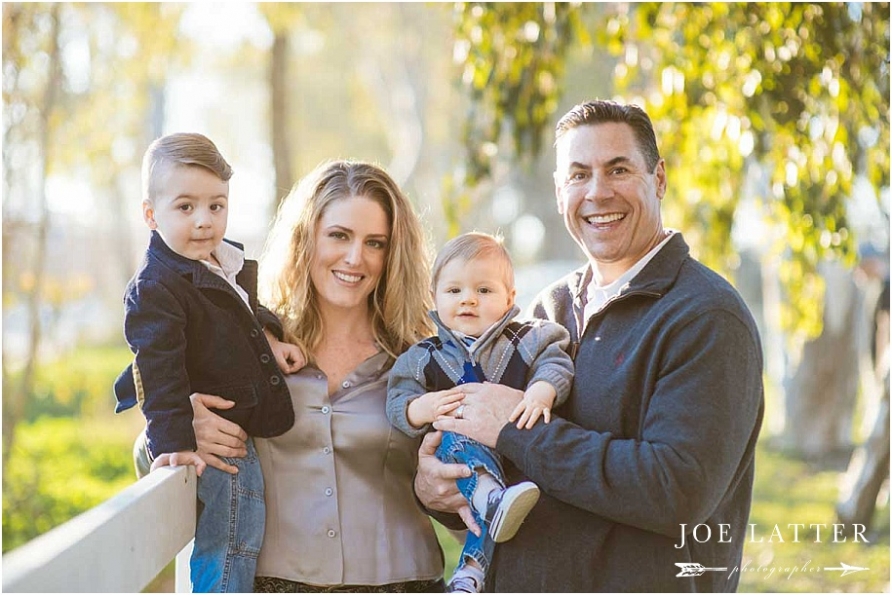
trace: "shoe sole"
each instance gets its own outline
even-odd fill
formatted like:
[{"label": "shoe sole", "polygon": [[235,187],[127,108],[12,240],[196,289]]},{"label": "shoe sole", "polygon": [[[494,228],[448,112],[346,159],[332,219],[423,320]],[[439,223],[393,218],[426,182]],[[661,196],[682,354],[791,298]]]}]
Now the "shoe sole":
[{"label": "shoe sole", "polygon": [[490,526],[490,536],[496,544],[510,540],[515,536],[521,525],[540,497],[540,490],[536,485],[530,482],[511,487],[507,490],[495,514]]}]

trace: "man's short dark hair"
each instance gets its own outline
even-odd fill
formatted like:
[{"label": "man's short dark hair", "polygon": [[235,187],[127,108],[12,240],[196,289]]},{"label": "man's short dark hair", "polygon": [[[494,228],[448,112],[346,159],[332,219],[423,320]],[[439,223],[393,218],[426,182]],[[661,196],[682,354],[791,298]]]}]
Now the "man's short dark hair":
[{"label": "man's short dark hair", "polygon": [[644,157],[648,170],[653,171],[661,158],[659,152],[652,123],[646,112],[640,107],[634,104],[621,104],[613,101],[596,99],[576,105],[560,119],[556,126],[555,133],[555,144],[567,131],[580,126],[612,122],[628,124],[632,129],[639,149]]}]

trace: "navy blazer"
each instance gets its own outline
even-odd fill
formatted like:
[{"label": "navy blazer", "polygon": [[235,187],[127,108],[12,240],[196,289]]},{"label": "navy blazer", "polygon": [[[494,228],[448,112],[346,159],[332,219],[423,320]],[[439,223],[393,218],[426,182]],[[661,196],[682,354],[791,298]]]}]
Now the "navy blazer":
[{"label": "navy blazer", "polygon": [[[157,232],[153,231],[145,258],[125,293],[125,336],[136,360],[115,381],[116,413],[129,408],[139,402],[147,421],[147,444],[150,456],[179,451],[194,451],[197,447],[192,425],[193,413],[189,397],[194,391],[219,396],[237,403],[231,409],[214,411],[223,417],[237,423],[251,436],[270,437],[282,434],[294,424],[294,413],[288,388],[264,334],[261,321],[268,324],[274,315],[256,304],[257,261],[247,260],[236,281],[251,297],[251,309],[229,284],[198,261],[183,257],[169,248]],[[241,244],[224,240],[241,249]]]}]

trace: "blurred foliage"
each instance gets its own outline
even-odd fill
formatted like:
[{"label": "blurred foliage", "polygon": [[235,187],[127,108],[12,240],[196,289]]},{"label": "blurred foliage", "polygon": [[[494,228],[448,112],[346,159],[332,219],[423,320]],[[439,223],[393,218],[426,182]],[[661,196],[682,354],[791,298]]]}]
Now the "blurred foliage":
[{"label": "blurred foliage", "polygon": [[460,80],[470,93],[472,103],[463,128],[463,138],[468,154],[466,182],[473,185],[492,174],[492,161],[499,152],[500,137],[506,132],[511,142],[509,155],[521,158],[539,153],[544,130],[551,125],[560,95],[568,48],[575,41],[587,42],[587,34],[578,17],[577,7],[571,3],[457,3],[455,7],[456,27],[454,57],[463,67]]},{"label": "blurred foliage", "polygon": [[[43,363],[37,368],[32,393],[27,397],[23,421],[33,422],[42,416],[60,417],[65,416],[107,416],[114,411],[115,403],[113,392],[113,383],[117,376],[132,360],[132,353],[125,347],[92,347],[79,349],[57,360]],[[15,382],[16,374],[11,374],[11,381]]]},{"label": "blurred foliage", "polygon": [[133,357],[126,347],[96,347],[81,349],[58,360],[41,364],[36,370],[33,393],[28,396],[25,416],[16,427],[17,438],[3,473],[6,484],[3,493],[3,552],[7,551],[66,521],[109,498],[135,480],[131,452],[133,441],[144,422],[138,411],[114,415],[113,381]]},{"label": "blurred foliage", "polygon": [[3,493],[3,513],[2,545],[4,553],[18,546],[106,500],[136,480],[130,452],[135,435],[133,424],[116,423],[79,417],[63,418],[41,417],[35,421],[22,423],[17,427],[17,440],[4,472],[8,483]]},{"label": "blurred foliage", "polygon": [[[146,144],[146,119],[156,95],[152,89],[162,84],[175,56],[187,61],[190,47],[174,34],[183,6],[173,3],[60,3],[60,43],[63,47],[63,82],[56,110],[50,115],[49,173],[77,173],[83,165],[92,175],[92,183],[101,188],[131,164],[140,147]],[[34,122],[41,114],[47,63],[49,3],[3,3],[3,22],[4,160],[21,164],[28,151],[33,151]]]},{"label": "blurred foliage", "polygon": [[616,71],[617,91],[638,98],[654,120],[673,189],[665,211],[691,237],[705,262],[726,272],[737,262],[729,238],[747,172],[757,164],[766,179],[755,189],[767,226],[774,231],[766,258],[779,259],[781,284],[785,292],[782,326],[809,338],[820,334],[824,285],[816,267],[821,260],[839,258],[851,266],[856,258],[855,239],[846,217],[856,174],[864,175],[876,191],[889,185],[889,4],[689,3],[640,4],[611,18],[601,38],[621,59]]},{"label": "blurred foliage", "polygon": [[446,213],[451,235],[457,234],[462,215],[473,204],[470,196],[475,187],[493,176],[498,160],[522,160],[540,153],[545,129],[550,126],[561,95],[568,50],[574,42],[588,43],[588,35],[574,3],[456,3],[454,10],[455,34],[453,58],[461,67],[461,82],[472,99],[461,129],[465,153],[460,179],[448,182],[443,194],[452,199]]},{"label": "blurred foliage", "polygon": [[[889,3],[790,4],[786,3],[613,3],[592,38],[619,58],[613,77],[617,93],[645,108],[653,120],[670,180],[669,200],[665,201],[664,219],[683,230],[702,261],[727,274],[737,263],[730,237],[746,176],[758,168],[764,179],[755,191],[772,234],[768,257],[780,259],[780,279],[787,294],[782,315],[783,328],[804,339],[820,334],[824,285],[815,267],[822,259],[839,258],[852,265],[855,257],[855,240],[845,212],[856,173],[866,176],[877,193],[889,185]],[[456,58],[465,64],[463,80],[475,105],[467,117],[463,140],[470,156],[467,183],[477,183],[492,173],[491,162],[507,129],[513,139],[512,148],[520,158],[538,153],[545,124],[554,118],[568,44],[587,42],[578,27],[580,11],[593,10],[589,4],[457,4]]]}]

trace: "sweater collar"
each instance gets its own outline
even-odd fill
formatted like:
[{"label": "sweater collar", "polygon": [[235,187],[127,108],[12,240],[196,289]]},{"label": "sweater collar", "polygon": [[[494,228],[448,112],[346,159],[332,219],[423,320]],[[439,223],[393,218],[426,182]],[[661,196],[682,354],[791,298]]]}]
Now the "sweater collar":
[{"label": "sweater collar", "polygon": [[[631,279],[627,287],[622,291],[620,295],[638,291],[656,293],[662,296],[674,284],[682,265],[689,255],[689,248],[683,237],[681,232],[676,232],[637,275]],[[584,303],[587,290],[593,275],[591,264],[587,264],[576,270],[570,286],[575,302]]]},{"label": "sweater collar", "polygon": [[430,310],[429,315],[436,325],[438,330],[438,334],[440,338],[444,343],[449,342],[454,344],[461,350],[470,354],[476,353],[484,349],[495,341],[502,333],[505,328],[520,312],[520,308],[515,304],[512,308],[507,311],[500,320],[491,326],[474,342],[472,347],[470,348],[450,329],[441,320],[436,310]]}]

